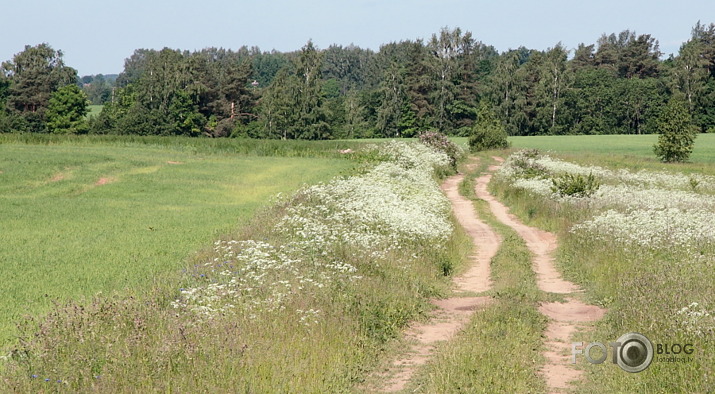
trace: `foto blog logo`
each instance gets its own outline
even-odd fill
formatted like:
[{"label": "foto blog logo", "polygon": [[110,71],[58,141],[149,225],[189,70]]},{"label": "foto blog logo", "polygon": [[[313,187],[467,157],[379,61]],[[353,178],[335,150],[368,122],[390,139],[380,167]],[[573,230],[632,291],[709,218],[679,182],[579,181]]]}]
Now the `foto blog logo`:
[{"label": "foto blog logo", "polygon": [[[619,365],[623,370],[631,373],[635,373],[643,371],[651,364],[654,354],[654,350],[653,345],[649,339],[643,335],[638,333],[628,333],[623,335],[614,342],[607,343],[612,349],[612,362]],[[584,342],[576,342],[572,344],[572,363],[575,364],[577,355],[581,354],[585,357],[587,361],[593,364],[601,364],[607,359],[608,353],[607,346],[600,342],[592,342],[584,347]],[[592,357],[592,351],[595,347],[600,349],[599,355],[595,358]]]}]

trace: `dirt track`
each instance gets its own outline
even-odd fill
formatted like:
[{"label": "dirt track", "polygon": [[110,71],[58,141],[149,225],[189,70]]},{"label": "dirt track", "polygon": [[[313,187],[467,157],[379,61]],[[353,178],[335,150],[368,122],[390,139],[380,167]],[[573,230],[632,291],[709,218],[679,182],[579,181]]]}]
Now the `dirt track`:
[{"label": "dirt track", "polygon": [[[554,234],[526,225],[509,212],[508,208],[490,194],[487,187],[493,173],[499,166],[491,166],[488,173],[478,178],[475,187],[477,197],[487,202],[491,211],[499,221],[510,227],[522,237],[533,255],[532,266],[536,274],[538,286],[542,291],[566,295],[566,303],[542,303],[538,310],[550,319],[545,335],[547,349],[544,353],[546,364],[541,371],[550,392],[561,392],[571,387],[571,383],[581,377],[581,371],[575,369],[570,363],[570,336],[585,323],[600,319],[606,310],[582,302],[568,295],[581,291],[577,285],[563,279],[555,267],[553,253],[557,246],[557,239]],[[448,340],[462,328],[479,308],[490,303],[491,297],[457,297],[431,301],[436,307],[433,317],[429,322],[413,324],[406,333],[406,337],[411,346],[404,356],[395,361],[383,375],[388,378],[379,391],[388,392],[400,391],[404,389],[418,367],[426,363],[432,355],[437,342]],[[461,174],[450,177],[444,181],[442,188],[452,205],[453,213],[477,247],[476,253],[472,255],[470,268],[462,275],[454,280],[457,290],[478,293],[491,289],[490,265],[501,244],[501,238],[491,227],[479,219],[472,202],[458,193],[458,185],[464,179]],[[493,157],[500,164],[504,159]]]},{"label": "dirt track", "polygon": [[[560,392],[569,388],[572,382],[579,379],[582,373],[570,364],[570,337],[582,324],[603,318],[605,310],[596,306],[586,304],[572,297],[566,296],[566,303],[541,303],[539,311],[550,319],[545,335],[547,351],[544,353],[546,364],[541,371],[545,379],[550,392]],[[557,237],[553,234],[524,224],[509,212],[508,208],[492,196],[486,189],[491,177],[491,173],[478,178],[475,190],[478,197],[488,202],[491,211],[499,221],[510,227],[524,239],[528,248],[533,254],[532,265],[537,277],[537,285],[542,291],[566,295],[582,291],[577,285],[563,279],[555,267],[553,253],[557,246]],[[497,170],[498,166],[491,166],[490,172]],[[499,163],[504,159],[494,157]]]},{"label": "dirt track", "polygon": [[[406,334],[407,340],[411,343],[411,347],[405,355],[394,362],[392,366],[384,375],[390,377],[381,389],[385,392],[402,391],[418,367],[427,362],[434,351],[434,347],[438,342],[448,340],[464,326],[474,312],[491,301],[491,297],[453,297],[447,299],[431,301],[436,307],[433,318],[425,323],[416,323],[409,328]],[[480,293],[491,289],[490,264],[501,243],[499,236],[485,223],[479,219],[471,201],[459,194],[458,187],[464,176],[460,174],[450,177],[443,182],[442,188],[452,205],[453,213],[477,247],[476,253],[470,256],[471,266],[465,273],[454,280],[457,291]]]}]

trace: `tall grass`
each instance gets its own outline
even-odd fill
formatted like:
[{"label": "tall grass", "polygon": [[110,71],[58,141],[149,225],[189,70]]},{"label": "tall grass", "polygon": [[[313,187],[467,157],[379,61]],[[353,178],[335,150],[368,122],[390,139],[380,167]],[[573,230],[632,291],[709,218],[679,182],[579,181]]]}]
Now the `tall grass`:
[{"label": "tall grass", "polygon": [[77,146],[113,146],[117,148],[134,148],[143,147],[169,149],[180,152],[196,154],[214,154],[219,153],[258,156],[283,157],[318,157],[337,158],[346,156],[339,150],[356,149],[375,142],[374,140],[326,140],[322,141],[247,139],[172,137],[119,135],[75,135],[71,136],[33,133],[15,134],[0,133],[0,144],[64,145]]}]

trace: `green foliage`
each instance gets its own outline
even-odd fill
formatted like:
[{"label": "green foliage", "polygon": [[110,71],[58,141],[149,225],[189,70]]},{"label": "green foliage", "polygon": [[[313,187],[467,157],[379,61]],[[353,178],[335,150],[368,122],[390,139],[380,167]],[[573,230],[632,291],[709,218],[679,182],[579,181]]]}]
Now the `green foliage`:
[{"label": "green foliage", "polygon": [[480,105],[477,117],[477,121],[473,128],[472,134],[469,138],[469,146],[471,151],[474,152],[491,149],[501,149],[506,148],[510,145],[507,140],[507,135],[504,126],[497,118],[495,114],[487,102],[483,101]]},{"label": "green foliage", "polygon": [[[230,135],[233,124],[239,122],[246,124],[254,120],[255,92],[248,82],[252,72],[251,63],[244,54],[212,48],[190,54],[186,52],[165,48],[161,51],[139,50],[127,60],[124,71],[118,78],[112,101],[106,104],[103,112],[92,124],[92,132],[102,134],[177,135],[197,136],[203,134],[215,137],[224,137]],[[227,121],[216,127],[226,119],[231,119],[231,127],[226,127]]]},{"label": "green foliage", "polygon": [[109,75],[97,74],[99,75],[87,76],[83,76],[80,80],[82,89],[85,93],[90,101],[91,105],[102,105],[111,101],[117,75]]},{"label": "green foliage", "polygon": [[15,55],[11,61],[2,62],[1,71],[4,77],[5,93],[0,88],[0,95],[6,95],[5,108],[15,120],[10,123],[13,131],[31,131],[38,132],[45,131],[45,115],[50,99],[55,91],[67,85],[73,84],[77,79],[77,71],[64,64],[62,51],[56,51],[46,43],[35,46],[25,46],[24,51]]},{"label": "green foliage", "polygon": [[[198,111],[198,105],[192,99],[191,95],[183,90],[179,90],[175,94],[171,102],[169,109],[169,116],[172,120],[174,133],[178,135],[197,136],[202,132],[207,121],[204,115]],[[221,133],[221,136],[229,135],[226,133]]]},{"label": "green foliage", "polygon": [[79,82],[93,104],[116,104],[129,98],[131,103],[121,103],[123,109],[91,122],[91,132],[101,134],[244,136],[253,138],[318,139],[388,137],[415,137],[420,130],[435,129],[447,135],[468,136],[478,120],[478,102],[487,101],[509,135],[620,134],[656,134],[656,118],[672,95],[684,95],[694,123],[704,133],[715,129],[715,26],[698,24],[677,55],[663,61],[654,36],[628,31],[602,36],[593,44],[580,44],[571,60],[562,44],[541,51],[523,47],[500,54],[493,47],[477,41],[469,31],[444,27],[428,40],[406,40],[382,45],[378,51],[333,45],[321,51],[310,43],[302,49],[285,53],[242,47],[236,51],[213,48],[192,52],[166,48],[159,50],[137,49],[125,62],[125,70],[118,76],[86,76],[77,82],[76,73],[62,63],[60,51],[54,51],[46,44],[27,48],[19,63],[23,72],[14,73],[15,62],[6,62],[0,84],[0,107],[4,108],[3,130],[46,132],[44,112],[51,93],[63,85]]},{"label": "green foliage", "polygon": [[658,143],[654,147],[654,152],[659,159],[664,162],[683,162],[688,160],[692,152],[697,131],[693,125],[691,117],[686,105],[681,99],[674,97],[668,103],[668,104],[661,113],[657,120],[656,126],[659,133]]},{"label": "green foliage", "polygon": [[548,177],[549,175],[548,169],[533,160],[541,154],[538,149],[525,149],[513,154],[511,159],[513,160],[512,166],[517,170],[520,177],[527,178]]},{"label": "green foliage", "polygon": [[262,136],[269,138],[294,139],[328,139],[331,134],[330,126],[327,122],[328,115],[325,103],[323,85],[321,81],[322,55],[310,40],[302,49],[298,58],[280,70],[264,94],[264,99],[261,106],[262,120],[264,131]]},{"label": "green foliage", "polygon": [[88,132],[88,124],[86,117],[88,110],[88,101],[86,95],[75,85],[68,85],[54,92],[51,98],[45,115],[48,129],[51,133],[64,134],[83,134]]},{"label": "green foliage", "polygon": [[552,191],[561,196],[579,197],[580,198],[589,197],[599,189],[600,183],[591,172],[586,178],[580,174],[574,174],[568,173],[552,179]]}]

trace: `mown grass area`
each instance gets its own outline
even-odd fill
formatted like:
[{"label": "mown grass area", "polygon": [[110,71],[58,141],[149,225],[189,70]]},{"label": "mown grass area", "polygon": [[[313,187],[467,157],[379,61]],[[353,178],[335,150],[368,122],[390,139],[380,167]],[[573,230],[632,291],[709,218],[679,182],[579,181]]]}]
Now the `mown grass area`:
[{"label": "mown grass area", "polygon": [[492,272],[493,288],[484,294],[493,296],[493,303],[477,311],[464,329],[452,339],[439,346],[434,357],[419,373],[409,392],[439,393],[480,392],[544,392],[545,384],[538,371],[543,362],[541,354],[542,336],[547,320],[537,309],[539,300],[551,299],[537,288],[531,264],[531,255],[522,239],[513,231],[493,217],[486,202],[475,197],[474,190],[474,180],[491,162],[489,155],[481,154],[478,168],[465,174],[465,178],[460,187],[460,193],[473,200],[479,216],[497,231],[503,239],[500,250],[492,261]]},{"label": "mown grass area", "polygon": [[329,179],[349,169],[353,164],[348,160],[317,158],[254,157],[212,153],[209,146],[195,153],[181,148],[180,143],[117,146],[99,139],[81,140],[56,138],[52,144],[26,144],[1,135],[4,143],[0,145],[0,275],[0,345],[12,342],[15,335],[14,325],[23,314],[37,314],[47,311],[53,302],[111,292],[130,293],[150,288],[165,275],[178,274],[190,254],[243,223],[278,193],[290,193],[303,185]]},{"label": "mown grass area", "polygon": [[[578,392],[710,392],[715,391],[715,339],[715,321],[712,316],[715,308],[715,296],[713,292],[715,255],[712,237],[712,178],[701,178],[701,183],[688,183],[690,174],[713,174],[713,164],[697,163],[659,167],[668,169],[667,173],[637,173],[645,161],[641,157],[583,152],[594,158],[600,158],[613,169],[630,169],[633,175],[626,182],[600,174],[601,193],[587,198],[561,200],[553,196],[545,196],[526,186],[514,187],[508,182],[496,182],[498,195],[524,222],[557,232],[560,240],[558,264],[565,277],[583,287],[590,302],[606,307],[609,311],[592,332],[578,334],[573,341],[609,343],[630,332],[642,333],[651,340],[657,353],[658,345],[691,344],[694,350],[691,354],[656,354],[648,369],[639,373],[628,373],[612,363],[590,364],[580,358],[578,366],[586,371],[587,379],[576,387]],[[529,181],[533,183],[542,176],[557,177],[552,171],[564,166],[543,167],[537,163],[529,165],[533,172]],[[676,356],[680,361],[674,362],[667,358]]]}]

